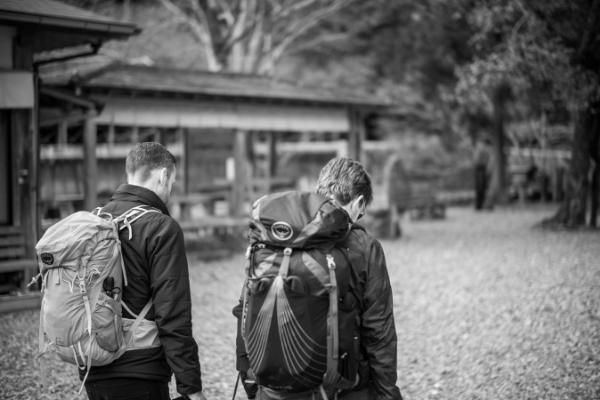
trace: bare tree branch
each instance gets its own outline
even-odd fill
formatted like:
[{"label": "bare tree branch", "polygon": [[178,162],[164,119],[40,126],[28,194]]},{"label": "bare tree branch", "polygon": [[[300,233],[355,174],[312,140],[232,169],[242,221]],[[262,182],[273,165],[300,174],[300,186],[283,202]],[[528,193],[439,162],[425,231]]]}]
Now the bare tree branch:
[{"label": "bare tree branch", "polygon": [[235,17],[232,9],[227,1],[223,0],[215,0],[215,3],[220,6],[221,12],[219,16],[225,20],[228,26],[233,26],[235,22]]},{"label": "bare tree branch", "polygon": [[[257,70],[270,71],[283,54],[289,51],[291,46],[303,35],[322,21],[355,0],[238,0],[234,2],[226,0],[186,0],[185,5],[178,5],[177,0],[159,0],[161,4],[175,16],[177,21],[182,22],[189,27],[202,46],[210,69],[219,70],[226,64],[230,70],[253,72]],[[316,39],[311,45],[317,44]]]},{"label": "bare tree branch", "polygon": [[255,69],[255,65],[262,55],[262,44],[265,32],[263,28],[265,20],[265,5],[263,2],[259,2],[255,5],[256,9],[254,15],[256,16],[254,26],[247,45],[246,58],[244,68],[247,71]]},{"label": "bare tree branch", "polygon": [[346,6],[356,0],[340,0],[333,3],[329,6],[323,9],[319,9],[314,12],[290,27],[287,34],[283,35],[282,39],[276,44],[267,56],[273,57],[273,62],[276,63],[281,57],[292,43],[299,37],[315,26],[320,22]]},{"label": "bare tree branch", "polygon": [[347,37],[347,35],[342,33],[331,33],[327,34],[321,35],[310,40],[300,42],[296,41],[289,46],[287,52],[289,54],[295,54],[309,49],[313,49],[319,46],[336,43],[337,42],[343,42]]},{"label": "bare tree branch", "polygon": [[[300,0],[293,3],[288,7],[284,7],[279,4],[278,10],[274,10],[274,18],[283,18],[287,17],[293,13],[294,13],[311,6],[320,0]],[[335,2],[338,0],[334,0],[334,4]]]},{"label": "bare tree branch", "polygon": [[[221,66],[214,53],[213,42],[207,25],[204,26],[196,20],[187,15],[184,11],[170,0],[159,0],[160,3],[180,21],[186,24],[201,43],[205,54],[209,69],[213,71],[221,70]],[[192,0],[191,3],[195,3]]]},{"label": "bare tree branch", "polygon": [[[253,13],[257,3],[253,0],[242,0],[240,3],[240,7],[238,12],[238,16],[226,39],[224,46],[225,50],[230,54],[230,63],[234,64],[233,66],[236,71],[243,71],[243,59],[246,55],[241,38],[245,36],[248,31],[247,24],[251,14]],[[253,22],[249,25],[253,26]],[[240,40],[236,40],[239,36]]]},{"label": "bare tree branch", "polygon": [[253,34],[258,31],[256,29],[258,23],[261,22],[261,30],[264,23],[264,16],[256,16],[257,14],[251,11],[259,4],[263,5],[265,4],[261,1],[257,4],[254,0],[249,4],[249,0],[243,0],[240,5],[240,11],[238,12],[238,16],[233,27],[225,39],[224,49],[227,51],[237,45],[248,37],[248,35]]}]

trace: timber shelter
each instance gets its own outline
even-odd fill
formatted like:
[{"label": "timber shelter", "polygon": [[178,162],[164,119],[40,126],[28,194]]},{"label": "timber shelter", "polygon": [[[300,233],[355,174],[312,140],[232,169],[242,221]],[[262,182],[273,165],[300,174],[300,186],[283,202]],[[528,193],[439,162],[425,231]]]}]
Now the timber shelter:
[{"label": "timber shelter", "polygon": [[29,292],[25,286],[37,270],[34,248],[39,232],[39,140],[38,131],[39,89],[38,68],[42,65],[90,54],[95,54],[104,41],[111,39],[124,39],[140,31],[135,25],[118,21],[52,0],[1,0],[0,5],[0,312],[39,306],[39,292]]},{"label": "timber shelter", "polygon": [[[42,93],[64,98],[66,102],[87,105],[89,118],[83,124],[66,111],[64,104],[49,104],[43,109],[40,123],[47,138],[41,153],[45,173],[63,177],[80,169],[77,177],[70,180],[86,182],[82,187],[72,183],[64,183],[64,187],[43,189],[48,198],[79,199],[87,210],[98,205],[98,194],[112,191],[123,180],[125,156],[133,143],[144,141],[160,141],[178,158],[178,181],[175,200],[182,207],[204,202],[217,194],[225,200],[228,215],[235,217],[247,216],[248,206],[256,196],[274,189],[294,186],[278,172],[278,139],[291,132],[334,135],[345,140],[347,147],[342,153],[359,160],[365,132],[365,118],[386,106],[385,102],[370,95],[359,95],[337,88],[308,88],[290,82],[257,75],[211,72],[118,63],[112,63],[100,68],[83,73],[74,73],[65,69],[49,71],[43,75]],[[318,143],[301,143],[309,151],[318,151]],[[72,144],[76,129],[79,123],[79,143]],[[260,152],[262,159],[261,167],[257,166],[255,152]],[[47,181],[59,182],[49,176]]]}]

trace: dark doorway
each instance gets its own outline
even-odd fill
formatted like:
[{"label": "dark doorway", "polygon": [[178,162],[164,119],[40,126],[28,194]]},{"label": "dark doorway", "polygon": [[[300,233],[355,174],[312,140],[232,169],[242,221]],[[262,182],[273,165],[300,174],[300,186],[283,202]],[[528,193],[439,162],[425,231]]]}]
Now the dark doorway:
[{"label": "dark doorway", "polygon": [[13,223],[12,212],[12,168],[11,143],[11,136],[9,128],[10,124],[9,117],[9,112],[4,110],[0,110],[0,225],[10,225]]}]

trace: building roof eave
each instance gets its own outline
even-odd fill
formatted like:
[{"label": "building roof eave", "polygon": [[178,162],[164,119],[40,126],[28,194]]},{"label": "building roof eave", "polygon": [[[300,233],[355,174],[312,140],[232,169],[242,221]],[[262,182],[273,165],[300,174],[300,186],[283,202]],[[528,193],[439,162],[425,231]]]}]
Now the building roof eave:
[{"label": "building roof eave", "polygon": [[127,93],[134,96],[145,95],[155,98],[161,95],[171,98],[175,95],[189,96],[194,98],[221,99],[230,99],[248,102],[255,102],[259,103],[272,102],[276,102],[290,104],[298,104],[318,106],[321,105],[327,105],[343,107],[354,107],[371,110],[386,109],[391,105],[383,101],[352,99],[330,98],[280,96],[267,94],[263,95],[236,93],[230,91],[208,90],[194,90],[190,89],[185,91],[164,89],[100,85],[96,85],[83,82],[76,85],[80,87],[91,94],[95,93],[110,92],[114,94],[115,91],[125,94]]},{"label": "building roof eave", "polygon": [[120,22],[116,21],[112,22],[87,19],[83,19],[45,15],[31,13],[0,10],[0,22],[11,24],[41,25],[49,28],[58,29],[72,29],[95,34],[101,34],[107,38],[125,38],[141,32],[140,28],[133,24]]}]

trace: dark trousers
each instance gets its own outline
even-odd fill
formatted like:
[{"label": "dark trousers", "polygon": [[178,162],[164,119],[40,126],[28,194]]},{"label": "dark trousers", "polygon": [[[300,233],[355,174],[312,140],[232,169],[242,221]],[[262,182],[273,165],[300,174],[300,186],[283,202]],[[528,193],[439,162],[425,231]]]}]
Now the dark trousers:
[{"label": "dark trousers", "polygon": [[[319,389],[314,390],[301,393],[292,393],[278,392],[265,387],[260,386],[255,400],[323,400],[323,397]],[[351,391],[340,397],[339,400],[370,400],[368,388],[358,391]]]},{"label": "dark trousers", "polygon": [[85,386],[89,400],[170,400],[169,390],[167,382],[160,382],[141,379],[122,378],[118,379],[110,379],[86,383]]}]

